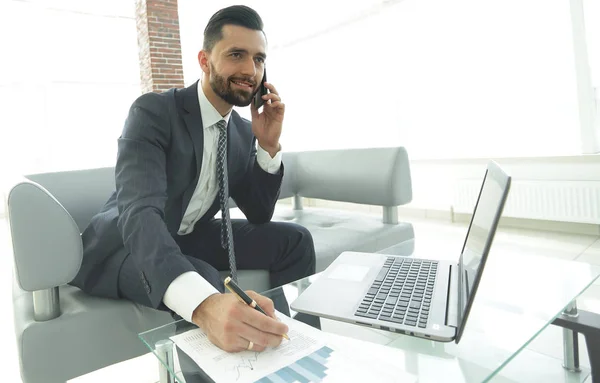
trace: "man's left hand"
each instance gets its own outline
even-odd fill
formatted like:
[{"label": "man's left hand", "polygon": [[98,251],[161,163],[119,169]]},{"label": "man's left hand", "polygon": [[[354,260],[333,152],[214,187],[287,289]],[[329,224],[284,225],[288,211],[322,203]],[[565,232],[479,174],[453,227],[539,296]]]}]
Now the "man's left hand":
[{"label": "man's left hand", "polygon": [[251,103],[252,123],[252,130],[258,141],[259,145],[273,157],[280,150],[279,139],[281,134],[284,115],[285,110],[285,106],[280,97],[276,89],[272,84],[265,82],[265,86],[270,90],[269,94],[263,96],[264,102],[262,114]]}]

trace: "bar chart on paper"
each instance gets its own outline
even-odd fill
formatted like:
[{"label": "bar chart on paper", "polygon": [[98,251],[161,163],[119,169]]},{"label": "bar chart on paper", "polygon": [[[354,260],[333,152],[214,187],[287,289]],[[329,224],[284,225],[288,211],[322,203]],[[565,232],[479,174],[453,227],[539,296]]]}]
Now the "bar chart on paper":
[{"label": "bar chart on paper", "polygon": [[[300,359],[295,362],[272,373],[254,383],[325,383],[359,381],[385,381],[389,382],[398,381],[393,377],[373,371],[372,365],[357,364],[341,354],[326,346]],[[402,381],[414,381],[411,379]]]},{"label": "bar chart on paper", "polygon": [[398,366],[384,362],[388,353],[381,348],[376,352],[368,352],[372,357],[365,360],[365,350],[368,344],[357,344],[348,339],[341,337],[335,340],[330,333],[326,338],[323,333],[304,324],[282,316],[282,320],[288,324],[290,340],[282,342],[278,347],[268,348],[262,352],[246,351],[235,353],[226,352],[214,345],[199,327],[171,337],[175,344],[193,360],[214,382],[241,383],[322,383],[365,381],[363,382],[377,381],[411,383],[416,381],[410,376],[398,370]]},{"label": "bar chart on paper", "polygon": [[292,383],[299,382],[303,383],[316,382],[326,382],[328,366],[328,362],[333,352],[333,350],[326,346],[320,349],[288,366],[281,369],[255,382],[258,383]]}]

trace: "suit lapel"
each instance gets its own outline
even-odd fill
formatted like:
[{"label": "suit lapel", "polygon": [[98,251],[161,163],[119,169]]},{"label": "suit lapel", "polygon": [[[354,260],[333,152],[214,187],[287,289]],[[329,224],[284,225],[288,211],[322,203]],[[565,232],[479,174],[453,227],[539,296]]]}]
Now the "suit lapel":
[{"label": "suit lapel", "polygon": [[204,134],[198,96],[198,81],[193,85],[183,89],[183,110],[184,108],[183,118],[187,129],[193,142],[196,166],[196,173],[195,177],[188,186],[183,196],[182,215],[184,215],[187,208],[192,197],[197,184],[202,166],[202,161],[204,146]]}]

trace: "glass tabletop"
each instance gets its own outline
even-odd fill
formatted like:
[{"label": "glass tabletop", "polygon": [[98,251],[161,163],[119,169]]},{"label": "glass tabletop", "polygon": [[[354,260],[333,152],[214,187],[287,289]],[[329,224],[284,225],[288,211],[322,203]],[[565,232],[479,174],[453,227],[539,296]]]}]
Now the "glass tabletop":
[{"label": "glass tabletop", "polygon": [[[383,332],[386,336],[370,337],[366,340],[394,350],[398,364],[405,371],[418,377],[418,382],[485,382],[494,377],[600,275],[600,268],[589,264],[526,254],[504,254],[489,258],[460,343],[444,343],[348,324],[341,323],[294,312],[289,306],[299,294],[318,278],[319,274],[261,293],[273,300],[277,309],[283,313],[327,332],[333,332],[349,337],[364,338],[364,331]],[[196,364],[177,348],[173,354],[175,361],[167,361],[167,357],[157,347],[164,347],[165,340],[196,327],[183,319],[140,334],[140,338],[165,366],[169,363],[170,374],[179,382],[211,381]]]}]

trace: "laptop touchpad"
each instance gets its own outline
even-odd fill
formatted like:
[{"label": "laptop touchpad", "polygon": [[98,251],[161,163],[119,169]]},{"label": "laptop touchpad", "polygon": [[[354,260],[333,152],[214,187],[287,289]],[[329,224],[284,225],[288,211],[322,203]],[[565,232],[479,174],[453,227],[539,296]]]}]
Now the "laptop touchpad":
[{"label": "laptop touchpad", "polygon": [[328,278],[349,281],[358,282],[363,280],[370,270],[371,268],[367,266],[356,265],[350,264],[343,264],[343,263],[336,266],[334,270],[329,273]]}]

